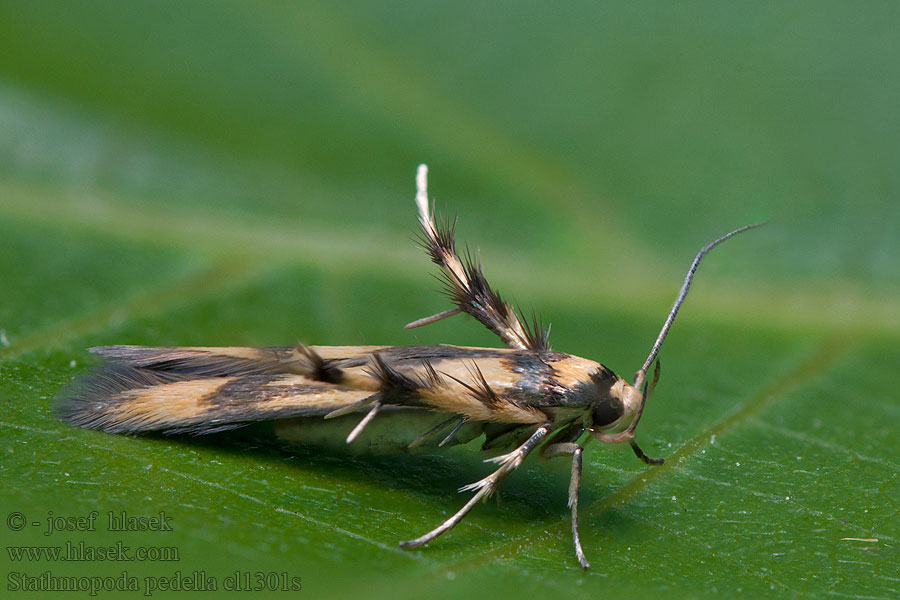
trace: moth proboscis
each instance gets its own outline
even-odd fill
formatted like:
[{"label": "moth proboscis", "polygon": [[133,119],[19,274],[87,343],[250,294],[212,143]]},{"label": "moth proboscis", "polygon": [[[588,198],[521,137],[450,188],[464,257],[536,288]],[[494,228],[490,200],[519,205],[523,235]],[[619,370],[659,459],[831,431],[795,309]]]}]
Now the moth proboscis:
[{"label": "moth proboscis", "polygon": [[[171,434],[206,434],[238,428],[255,422],[271,421],[281,438],[309,443],[335,440],[371,451],[427,451],[484,437],[482,448],[506,451],[488,460],[498,466],[491,474],[459,490],[475,492],[461,509],[432,531],[400,544],[404,548],[420,547],[454,527],[478,502],[494,492],[536,447],[545,457],[572,457],[569,503],[575,553],[581,567],[588,568],[578,531],[578,502],[582,468],[583,439],[595,438],[606,443],[629,443],[636,456],[649,465],[662,464],[663,460],[649,458],[633,439],[636,427],[659,376],[658,352],[687,293],[700,260],[716,245],[761,223],[740,227],[704,246],[696,256],[649,355],[629,383],[598,362],[554,351],[549,346],[549,332],[534,315],[530,321],[518,314],[486,280],[478,260],[469,253],[458,254],[455,242],[456,221],[435,221],[427,194],[427,166],[419,165],[416,180],[421,245],[438,267],[445,294],[455,307],[408,324],[407,328],[419,327],[463,312],[472,316],[501,338],[507,348],[460,347],[447,345],[417,346],[173,347],[107,346],[90,349],[107,362],[63,395],[57,405],[59,416],[70,424],[117,433],[160,432]],[[656,360],[651,378],[646,375]]]}]

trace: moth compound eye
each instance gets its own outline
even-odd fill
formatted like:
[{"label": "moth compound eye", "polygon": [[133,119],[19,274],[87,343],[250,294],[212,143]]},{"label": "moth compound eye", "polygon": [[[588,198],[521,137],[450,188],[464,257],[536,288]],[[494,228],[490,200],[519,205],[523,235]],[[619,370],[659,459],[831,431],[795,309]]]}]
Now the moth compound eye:
[{"label": "moth compound eye", "polygon": [[616,398],[605,398],[594,406],[592,413],[592,426],[601,428],[611,425],[621,418],[624,413],[624,407],[621,401]]}]

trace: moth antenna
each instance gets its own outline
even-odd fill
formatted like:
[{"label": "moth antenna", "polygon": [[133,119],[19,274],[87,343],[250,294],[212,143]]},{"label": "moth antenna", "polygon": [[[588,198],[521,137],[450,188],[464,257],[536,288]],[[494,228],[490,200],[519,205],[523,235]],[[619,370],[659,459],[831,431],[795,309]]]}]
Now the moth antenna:
[{"label": "moth antenna", "polygon": [[[653,379],[648,388],[644,381],[647,371],[657,356],[664,340],[687,294],[701,259],[714,247],[728,239],[742,232],[764,225],[767,221],[758,223],[747,225],[732,231],[724,235],[703,247],[696,256],[686,276],[680,291],[656,340],[645,362],[635,375],[633,387],[639,391],[643,385],[640,403],[637,409],[637,413],[628,428],[618,433],[609,433],[597,435],[598,439],[607,443],[617,443],[632,440],[637,425],[641,417],[645,405],[659,377],[659,362],[657,361]],[[644,453],[636,451],[639,457]],[[653,464],[652,459],[649,464]]]},{"label": "moth antenna", "polygon": [[633,387],[638,388],[642,384],[648,369],[655,359],[688,292],[695,273],[703,257],[716,246],[728,239],[745,231],[764,225],[767,221],[743,226],[724,235],[703,247],[698,253],[693,261],[678,295],[658,336],[649,354],[642,367],[636,372]]}]

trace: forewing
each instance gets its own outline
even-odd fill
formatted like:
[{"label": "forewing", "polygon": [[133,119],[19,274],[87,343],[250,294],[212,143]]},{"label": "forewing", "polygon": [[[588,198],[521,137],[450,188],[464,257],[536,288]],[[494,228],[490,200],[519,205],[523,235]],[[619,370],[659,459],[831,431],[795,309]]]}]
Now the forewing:
[{"label": "forewing", "polygon": [[304,416],[321,416],[362,400],[373,393],[316,381],[301,375],[257,374],[211,377],[201,377],[174,372],[157,371],[111,363],[101,368],[94,374],[78,383],[72,392],[63,396],[57,407],[61,418],[75,425],[112,432],[150,432],[206,434],[235,428],[252,422]]},{"label": "forewing", "polygon": [[456,415],[468,421],[507,423],[538,423],[547,417],[524,392],[529,387],[543,394],[549,391],[536,385],[553,370],[536,353],[521,350],[459,347],[441,345],[392,347],[374,346],[308,346],[255,348],[233,347],[168,347],[108,346],[91,349],[108,361],[93,374],[79,381],[57,404],[62,418],[75,425],[118,432],[162,431],[202,434],[234,428],[256,421],[331,415],[368,410],[368,404],[421,408]]}]

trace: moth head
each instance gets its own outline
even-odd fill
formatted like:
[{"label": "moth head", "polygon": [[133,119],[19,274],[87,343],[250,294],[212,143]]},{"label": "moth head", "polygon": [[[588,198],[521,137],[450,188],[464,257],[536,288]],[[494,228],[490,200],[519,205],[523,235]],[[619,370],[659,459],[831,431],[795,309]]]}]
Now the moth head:
[{"label": "moth head", "polygon": [[623,378],[618,378],[609,388],[608,393],[603,396],[592,406],[590,431],[595,438],[606,443],[617,443],[629,441],[634,437],[634,432],[642,414],[644,406],[659,379],[660,368],[657,360],[653,378],[649,385],[641,380],[636,379],[634,385],[627,383]]}]

